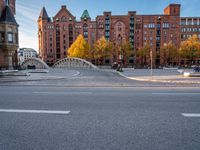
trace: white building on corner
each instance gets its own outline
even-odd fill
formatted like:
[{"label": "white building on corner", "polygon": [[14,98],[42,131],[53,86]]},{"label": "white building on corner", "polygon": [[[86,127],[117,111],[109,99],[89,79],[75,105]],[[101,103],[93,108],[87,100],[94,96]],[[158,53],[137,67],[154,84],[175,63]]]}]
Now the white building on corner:
[{"label": "white building on corner", "polygon": [[20,48],[18,51],[18,62],[20,66],[25,60],[27,60],[28,58],[37,57],[38,57],[37,51],[31,48]]}]

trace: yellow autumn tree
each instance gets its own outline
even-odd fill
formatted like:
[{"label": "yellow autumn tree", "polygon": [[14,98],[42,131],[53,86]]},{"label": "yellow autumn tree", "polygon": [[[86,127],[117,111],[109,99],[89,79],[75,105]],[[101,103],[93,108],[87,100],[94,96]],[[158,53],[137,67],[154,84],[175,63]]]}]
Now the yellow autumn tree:
[{"label": "yellow autumn tree", "polygon": [[72,45],[70,47],[68,50],[68,56],[71,57],[75,57],[84,59],[88,59],[90,55],[89,52],[90,54],[89,48],[90,50],[89,45],[82,35],[79,35]]},{"label": "yellow autumn tree", "polygon": [[106,41],[105,37],[103,37],[101,38],[95,42],[94,47],[94,58],[97,60],[98,64],[104,60],[105,59],[109,58],[111,54],[111,51],[113,46],[111,42]]},{"label": "yellow autumn tree", "polygon": [[185,41],[181,42],[181,45],[179,51],[180,49],[180,54],[182,58],[189,60],[189,64],[192,65],[197,58],[200,58],[200,41],[197,35],[194,35]]},{"label": "yellow autumn tree", "polygon": [[146,45],[142,47],[137,51],[138,58],[139,57],[141,60],[141,65],[143,66],[147,65],[147,61],[149,57],[150,59],[150,46]]},{"label": "yellow autumn tree", "polygon": [[125,42],[122,43],[121,48],[121,52],[119,53],[123,54],[123,56],[124,60],[128,60],[130,57],[134,55],[134,52],[133,47],[130,42],[125,41]]},{"label": "yellow autumn tree", "polygon": [[163,63],[165,66],[172,65],[169,63],[176,63],[177,65],[178,57],[179,55],[178,50],[175,45],[171,42],[165,44],[164,45],[161,49],[160,52],[160,57],[163,61]]}]

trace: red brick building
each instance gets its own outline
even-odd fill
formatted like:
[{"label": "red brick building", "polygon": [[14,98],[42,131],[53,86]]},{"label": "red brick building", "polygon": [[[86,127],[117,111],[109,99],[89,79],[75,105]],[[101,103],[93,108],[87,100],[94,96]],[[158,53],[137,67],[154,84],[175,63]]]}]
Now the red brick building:
[{"label": "red brick building", "polygon": [[199,39],[200,37],[200,17],[182,17],[181,20],[181,40],[183,41],[189,38],[193,35],[195,34],[198,35]]},{"label": "red brick building", "polygon": [[54,16],[52,21],[50,18],[49,18],[45,8],[43,8],[40,14],[38,21],[38,26],[39,52],[40,56],[48,65],[52,65],[57,61],[61,59],[66,57],[67,52],[66,51],[71,45],[79,34],[82,34],[87,41],[88,41],[90,45],[93,45],[96,40],[96,21],[92,21],[87,10],[84,11],[81,17],[81,21],[76,21],[76,18],[67,10],[66,6],[62,6],[59,12]]},{"label": "red brick building", "polygon": [[[98,15],[95,21],[91,20],[90,16],[87,10],[84,11],[79,22],[75,17],[69,12],[66,6],[62,6],[60,10],[53,18],[53,20],[50,19],[44,7],[40,14],[38,21],[38,29],[39,49],[40,55],[45,62],[50,65],[54,64],[58,60],[66,57],[66,51],[70,46],[79,34],[82,34],[91,46],[95,43],[94,42],[103,36],[108,40],[116,44],[124,41],[128,41],[134,46],[134,50],[137,50],[145,45],[149,45],[151,50],[153,54],[153,65],[156,66],[162,65],[162,59],[160,59],[160,49],[166,44],[170,42],[179,47],[182,37],[184,36],[182,31],[189,32],[187,29],[186,31],[182,28],[187,28],[183,24],[184,18],[180,18],[180,13],[181,5],[177,4],[171,4],[165,8],[163,14],[151,15],[139,15],[134,11],[130,11],[125,15],[114,15],[110,12],[104,12],[103,15]],[[132,57],[126,61],[130,63],[128,64],[136,65],[140,64],[140,58]],[[194,24],[199,26],[199,19],[192,19]],[[196,34],[196,30],[192,33]],[[107,62],[112,63],[112,60]],[[198,27],[198,33],[200,30]]]},{"label": "red brick building", "polygon": [[[171,41],[172,43],[178,47],[179,47],[180,43],[180,5],[178,4],[172,4],[165,8],[164,10],[164,14],[156,15],[137,15],[136,18],[135,42],[135,47],[138,48],[145,46],[143,45],[148,45],[152,51],[153,59],[153,63],[155,66],[159,66],[163,63],[161,59],[160,58],[160,50],[163,46]],[[140,59],[137,59],[137,64],[139,63]]]}]

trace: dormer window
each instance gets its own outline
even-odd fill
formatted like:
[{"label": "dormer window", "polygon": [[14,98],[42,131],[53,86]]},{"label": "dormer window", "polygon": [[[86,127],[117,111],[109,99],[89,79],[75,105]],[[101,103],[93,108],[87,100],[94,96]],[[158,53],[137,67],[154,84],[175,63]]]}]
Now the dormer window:
[{"label": "dormer window", "polygon": [[56,18],[56,21],[59,22],[59,18]]}]

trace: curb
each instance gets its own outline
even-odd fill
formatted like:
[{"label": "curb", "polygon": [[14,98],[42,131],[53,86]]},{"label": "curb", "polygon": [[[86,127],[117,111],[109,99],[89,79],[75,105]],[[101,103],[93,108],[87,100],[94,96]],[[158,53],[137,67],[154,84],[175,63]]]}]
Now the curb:
[{"label": "curb", "polygon": [[119,72],[118,73],[119,75],[128,79],[137,81],[141,81],[145,82],[143,81],[149,82],[153,82],[168,83],[180,83],[184,84],[182,83],[189,84],[200,84],[200,82],[194,81],[178,81],[164,80],[149,79],[144,79],[140,78],[142,79],[131,77],[129,77]]}]

